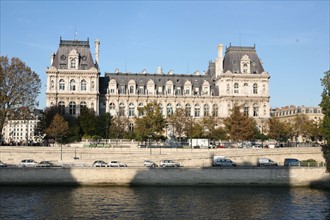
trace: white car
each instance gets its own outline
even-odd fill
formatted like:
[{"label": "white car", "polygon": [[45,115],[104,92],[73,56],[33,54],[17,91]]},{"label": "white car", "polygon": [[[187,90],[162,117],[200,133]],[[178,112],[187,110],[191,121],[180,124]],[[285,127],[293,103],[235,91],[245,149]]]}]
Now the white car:
[{"label": "white car", "polygon": [[94,167],[108,167],[108,164],[105,162],[101,160],[97,160],[99,161],[95,161],[92,165]]},{"label": "white car", "polygon": [[160,163],[160,167],[180,167],[180,164],[175,162],[172,160],[162,160]]},{"label": "white car", "polygon": [[123,163],[121,163],[118,161],[110,161],[108,164],[109,167],[127,167],[127,165]]},{"label": "white car", "polygon": [[144,166],[147,167],[157,167],[158,165],[154,162],[150,160],[144,160]]},{"label": "white car", "polygon": [[35,160],[31,159],[24,159],[26,160],[22,160],[20,164],[21,167],[36,167],[38,164]]}]

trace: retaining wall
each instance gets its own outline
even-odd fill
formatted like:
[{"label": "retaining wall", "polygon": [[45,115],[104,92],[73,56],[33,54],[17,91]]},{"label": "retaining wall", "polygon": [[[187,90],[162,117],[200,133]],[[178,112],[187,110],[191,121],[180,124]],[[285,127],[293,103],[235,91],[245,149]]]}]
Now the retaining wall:
[{"label": "retaining wall", "polygon": [[325,172],[325,168],[304,168],[300,167],[288,168],[210,168],[131,168],[37,168],[11,168],[0,168],[0,185],[21,185],[38,184],[45,185],[49,184],[70,185],[157,185],[174,186],[185,185],[190,186],[207,185],[211,186],[226,185],[230,186],[235,185],[264,186],[321,186],[326,188],[330,188],[330,174]]}]

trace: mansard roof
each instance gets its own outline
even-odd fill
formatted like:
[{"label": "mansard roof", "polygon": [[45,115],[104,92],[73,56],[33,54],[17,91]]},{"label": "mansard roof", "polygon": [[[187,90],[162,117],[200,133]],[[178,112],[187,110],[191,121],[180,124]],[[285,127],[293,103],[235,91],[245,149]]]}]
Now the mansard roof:
[{"label": "mansard roof", "polygon": [[89,39],[86,40],[88,41],[68,40],[62,40],[60,37],[60,42],[59,47],[54,57],[53,63],[52,64],[55,68],[62,69],[67,69],[69,63],[68,58],[70,53],[74,50],[79,54],[78,59],[79,59],[79,63],[78,68],[80,70],[84,69],[87,70],[97,66],[94,63],[92,55],[90,50]]},{"label": "mansard roof", "polygon": [[230,44],[230,47],[226,48],[225,57],[224,56],[223,67],[223,72],[231,71],[233,73],[242,73],[241,67],[240,63],[243,56],[247,55],[250,60],[251,73],[258,74],[260,74],[265,71],[260,60],[256,52],[256,48],[255,46],[251,47],[235,46],[231,46]]},{"label": "mansard roof", "polygon": [[161,86],[165,86],[168,81],[172,81],[173,85],[176,87],[183,87],[186,81],[189,81],[193,87],[193,88],[202,87],[204,82],[207,81],[210,86],[210,90],[213,91],[214,95],[218,95],[218,90],[212,77],[208,75],[178,74],[166,74],[148,73],[144,74],[140,73],[122,73],[105,73],[105,77],[110,79],[108,82],[113,79],[117,82],[118,85],[128,85],[129,80],[134,80],[138,86],[141,85],[146,85],[150,79],[154,82],[156,87]]}]

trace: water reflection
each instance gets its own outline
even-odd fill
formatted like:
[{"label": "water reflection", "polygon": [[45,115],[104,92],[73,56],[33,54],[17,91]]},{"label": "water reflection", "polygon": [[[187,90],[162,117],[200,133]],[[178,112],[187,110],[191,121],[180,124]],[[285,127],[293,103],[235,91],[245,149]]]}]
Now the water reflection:
[{"label": "water reflection", "polygon": [[0,219],[89,219],[93,218],[104,219],[330,219],[330,191],[301,188],[237,187],[136,187],[132,188],[124,187],[0,187]]}]

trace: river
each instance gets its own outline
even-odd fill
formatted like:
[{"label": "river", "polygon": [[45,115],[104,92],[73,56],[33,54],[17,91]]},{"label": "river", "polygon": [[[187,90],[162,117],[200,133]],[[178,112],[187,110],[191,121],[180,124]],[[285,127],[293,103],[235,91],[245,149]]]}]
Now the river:
[{"label": "river", "polygon": [[14,219],[232,219],[330,219],[330,191],[306,188],[266,187],[149,187],[80,187],[58,186],[0,186],[0,218],[5,220]]}]

